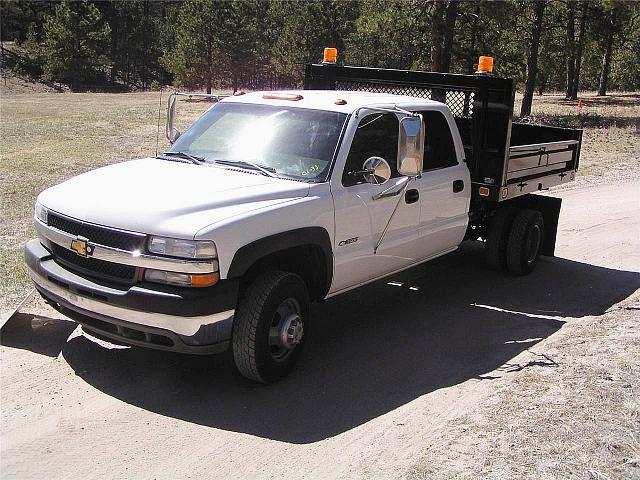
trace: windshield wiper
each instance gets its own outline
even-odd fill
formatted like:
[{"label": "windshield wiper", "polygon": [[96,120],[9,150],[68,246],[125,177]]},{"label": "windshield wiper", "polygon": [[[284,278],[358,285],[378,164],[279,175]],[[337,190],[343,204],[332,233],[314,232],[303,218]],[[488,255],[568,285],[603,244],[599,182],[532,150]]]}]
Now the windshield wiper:
[{"label": "windshield wiper", "polygon": [[259,171],[265,175],[270,177],[279,178],[276,172],[276,168],[264,166],[250,162],[246,161],[237,161],[216,159],[214,162],[220,164],[241,167],[248,168]]},{"label": "windshield wiper", "polygon": [[174,152],[168,151],[170,152],[163,152],[163,155],[176,157],[186,159],[192,162],[192,163],[200,165],[206,163],[206,159],[205,158],[194,155],[184,152]]}]

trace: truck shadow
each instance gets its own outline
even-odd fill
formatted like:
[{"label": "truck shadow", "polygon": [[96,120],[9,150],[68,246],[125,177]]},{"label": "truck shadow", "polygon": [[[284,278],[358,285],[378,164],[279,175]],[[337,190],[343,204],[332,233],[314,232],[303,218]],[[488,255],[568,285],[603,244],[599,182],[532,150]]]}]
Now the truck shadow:
[{"label": "truck shadow", "polygon": [[0,345],[29,350],[33,352],[51,357],[58,357],[69,336],[78,326],[76,322],[27,313],[17,312],[3,325],[0,331]]},{"label": "truck shadow", "polygon": [[[629,296],[640,287],[640,275],[556,258],[542,260],[534,273],[526,277],[515,277],[486,270],[477,247],[471,247],[312,307],[312,335],[295,373],[275,385],[259,386],[247,382],[234,371],[231,356],[196,357],[139,349],[106,349],[82,336],[71,339],[61,353],[77,374],[94,387],[125,402],[156,413],[197,424],[298,444],[315,442],[345,432],[428,393],[472,379],[491,379],[519,370],[508,360],[560,329],[565,320],[604,313],[607,308]],[[538,351],[539,360],[522,368],[555,364]]]}]

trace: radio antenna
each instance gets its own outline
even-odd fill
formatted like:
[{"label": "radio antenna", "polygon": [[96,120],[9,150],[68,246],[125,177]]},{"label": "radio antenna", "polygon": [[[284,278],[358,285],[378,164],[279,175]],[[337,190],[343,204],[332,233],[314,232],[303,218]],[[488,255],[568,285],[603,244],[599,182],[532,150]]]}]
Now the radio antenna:
[{"label": "radio antenna", "polygon": [[160,90],[160,96],[158,112],[157,123],[156,147],[155,154],[156,158],[158,156],[159,138],[160,126],[160,122],[162,103],[162,87]]}]

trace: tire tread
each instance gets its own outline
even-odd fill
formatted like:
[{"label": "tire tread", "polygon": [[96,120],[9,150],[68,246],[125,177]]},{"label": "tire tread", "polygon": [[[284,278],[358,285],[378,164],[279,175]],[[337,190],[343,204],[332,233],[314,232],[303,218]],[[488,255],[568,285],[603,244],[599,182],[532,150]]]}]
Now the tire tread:
[{"label": "tire tread", "polygon": [[517,208],[509,206],[499,208],[489,222],[487,237],[485,245],[485,259],[490,268],[499,271],[504,270],[507,266],[507,248],[510,229],[514,219],[518,212]]},{"label": "tire tread", "polygon": [[542,219],[542,215],[536,210],[526,209],[520,211],[514,220],[512,224],[507,247],[507,266],[509,271],[517,275],[524,275],[530,273],[533,269],[537,260],[529,267],[523,264],[522,258],[524,245],[526,235],[531,223],[537,220],[541,223],[542,229],[542,235],[541,244],[544,240],[544,225]]},{"label": "tire tread", "polygon": [[258,367],[255,347],[257,330],[263,308],[270,294],[282,280],[292,274],[282,271],[270,271],[260,276],[249,286],[240,303],[235,315],[232,343],[233,354],[236,366],[241,374],[245,377],[261,383],[269,383],[260,373]]}]

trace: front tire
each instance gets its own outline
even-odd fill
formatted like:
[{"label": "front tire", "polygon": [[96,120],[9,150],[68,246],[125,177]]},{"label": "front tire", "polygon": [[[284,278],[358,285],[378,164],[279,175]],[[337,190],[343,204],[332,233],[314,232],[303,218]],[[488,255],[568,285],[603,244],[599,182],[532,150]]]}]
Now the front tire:
[{"label": "front tire", "polygon": [[544,221],[541,213],[535,210],[526,209],[519,212],[512,224],[507,247],[507,265],[510,272],[519,275],[525,275],[529,273],[534,269],[539,257],[540,249],[544,241]]},{"label": "front tire", "polygon": [[308,293],[305,283],[298,275],[280,271],[272,271],[263,274],[256,278],[246,291],[236,311],[232,339],[232,346],[235,364],[240,373],[246,378],[263,383],[271,383],[285,376],[293,369],[302,349],[308,328]]}]

